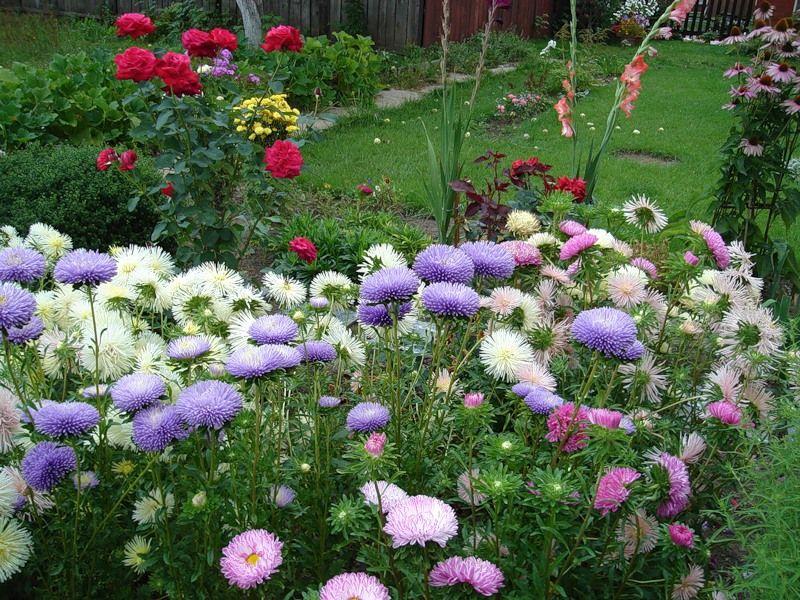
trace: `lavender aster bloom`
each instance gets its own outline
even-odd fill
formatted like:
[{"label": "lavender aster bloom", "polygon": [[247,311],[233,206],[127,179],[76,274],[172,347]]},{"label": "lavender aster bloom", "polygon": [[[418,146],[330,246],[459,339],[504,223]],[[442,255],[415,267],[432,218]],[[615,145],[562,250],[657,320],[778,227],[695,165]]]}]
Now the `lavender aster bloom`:
[{"label": "lavender aster bloom", "polygon": [[480,307],[480,297],[474,290],[460,283],[436,282],[425,288],[422,293],[422,304],[427,310],[436,315],[451,317],[470,317],[477,313]]},{"label": "lavender aster bloom", "polygon": [[574,338],[591,349],[599,351],[608,356],[623,358],[636,340],[637,330],[636,325],[632,317],[626,313],[617,309],[604,307],[581,311],[576,317],[571,330]]},{"label": "lavender aster bloom", "polygon": [[76,489],[84,490],[94,488],[100,483],[94,471],[84,471],[82,472],[73,474],[72,480]]},{"label": "lavender aster bloom", "polygon": [[102,384],[96,385],[92,384],[83,388],[80,392],[81,396],[88,399],[102,397],[107,395],[109,391],[110,387],[108,384]]},{"label": "lavender aster bloom", "polygon": [[296,337],[298,330],[297,324],[288,316],[279,314],[260,317],[253,322],[248,329],[248,333],[251,338],[259,344],[285,344],[291,341]]},{"label": "lavender aster bloom", "polygon": [[211,348],[211,344],[210,340],[202,336],[182,336],[171,341],[167,347],[166,353],[169,358],[176,360],[193,360],[207,353]]},{"label": "lavender aster bloom", "polygon": [[486,277],[491,277],[499,279],[505,279],[511,276],[516,265],[514,257],[508,250],[493,242],[485,241],[479,241],[475,242],[468,242],[460,246],[461,250],[466,253],[473,262],[475,269],[475,274]]},{"label": "lavender aster bloom", "polygon": [[454,556],[436,564],[429,574],[429,582],[432,587],[442,587],[463,584],[469,585],[479,594],[486,597],[496,594],[504,585],[504,576],[501,570],[491,562],[471,556],[466,558]]},{"label": "lavender aster bloom", "polygon": [[334,408],[340,405],[341,401],[338,397],[328,396],[321,396],[318,402],[319,406],[323,408]]},{"label": "lavender aster bloom", "polygon": [[122,377],[111,387],[111,396],[115,406],[120,410],[126,412],[134,412],[154,403],[166,393],[166,384],[159,375],[144,373],[134,373]]},{"label": "lavender aster bloom", "polygon": [[18,327],[9,327],[6,332],[8,340],[12,343],[20,345],[39,338],[44,330],[44,324],[40,317],[33,315],[29,322],[22,326]]},{"label": "lavender aster bloom", "polygon": [[329,301],[325,298],[321,296],[315,296],[309,299],[309,304],[313,309],[318,310],[323,310],[329,307]]},{"label": "lavender aster bloom", "polygon": [[42,277],[45,271],[45,259],[43,255],[34,250],[22,247],[0,249],[0,281],[27,283],[32,282]]},{"label": "lavender aster bloom", "polygon": [[642,343],[637,340],[632,344],[622,353],[618,356],[621,360],[628,361],[633,361],[637,360],[643,356],[645,349]]},{"label": "lavender aster bloom", "polygon": [[475,268],[471,258],[462,250],[452,246],[440,244],[433,244],[418,254],[413,265],[413,269],[420,278],[428,282],[446,282],[466,284],[470,282],[474,274]]},{"label": "lavender aster bloom", "polygon": [[570,260],[594,245],[599,240],[596,236],[588,232],[576,235],[565,242],[561,249],[559,258],[563,261]]},{"label": "lavender aster bloom", "polygon": [[37,432],[53,437],[78,436],[87,432],[94,428],[99,421],[100,417],[98,410],[90,404],[83,402],[46,402],[33,414],[34,425]]},{"label": "lavender aster bloom", "polygon": [[15,283],[0,283],[0,328],[5,329],[24,326],[31,320],[36,307],[36,301],[33,295],[16,284]]},{"label": "lavender aster bloom", "polygon": [[412,307],[410,302],[395,305],[379,304],[367,304],[362,302],[358,304],[357,313],[358,322],[365,326],[380,327],[389,327],[393,325],[393,320],[392,307],[396,307],[396,318],[399,322],[410,312]]},{"label": "lavender aster bloom", "polygon": [[337,355],[335,348],[330,343],[320,340],[309,340],[297,346],[296,349],[302,358],[302,362],[328,362],[336,359]]},{"label": "lavender aster bloom", "polygon": [[77,462],[75,451],[71,447],[52,442],[40,442],[28,450],[21,464],[22,473],[25,480],[30,487],[39,492],[48,492],[58,484],[65,476],[76,468]]},{"label": "lavender aster bloom", "polygon": [[176,406],[158,404],[137,412],[132,423],[132,440],[140,450],[147,452],[161,452],[174,441],[184,439],[187,435]]},{"label": "lavender aster bloom", "polygon": [[232,385],[216,380],[205,380],[194,384],[186,388],[181,392],[175,405],[181,418],[187,425],[195,427],[206,427],[218,429],[237,415],[242,407],[242,397]]},{"label": "lavender aster bloom", "polygon": [[234,376],[249,379],[260,377],[281,369],[286,369],[298,365],[301,359],[299,352],[295,349],[288,346],[273,344],[266,344],[261,346],[247,346],[240,349],[231,354],[226,364],[227,371]]},{"label": "lavender aster bloom", "polygon": [[390,600],[390,595],[388,590],[377,577],[364,573],[346,572],[338,575],[327,581],[320,592],[319,600],[349,600],[353,599],[366,600]]},{"label": "lavender aster bloom", "polygon": [[95,285],[109,281],[116,275],[117,269],[115,261],[107,254],[91,250],[80,249],[71,251],[62,257],[56,264],[53,275],[56,281],[76,285],[88,284]]},{"label": "lavender aster bloom", "polygon": [[268,580],[277,572],[278,568],[283,563],[282,550],[283,544],[277,536],[263,529],[256,529],[246,531],[232,538],[230,542],[222,551],[223,556],[220,561],[221,571],[230,584],[242,589],[251,589]]},{"label": "lavender aster bloom", "polygon": [[521,382],[514,385],[511,389],[512,393],[513,393],[521,398],[525,398],[528,394],[535,390],[541,388],[533,383],[525,382]]},{"label": "lavender aster bloom", "polygon": [[530,410],[535,413],[544,415],[548,414],[556,407],[563,405],[564,401],[561,397],[540,386],[533,386],[534,388],[525,396],[524,401]]},{"label": "lavender aster bloom", "polygon": [[296,492],[290,487],[283,485],[272,485],[268,493],[268,500],[278,508],[284,508],[296,499]]},{"label": "lavender aster bloom", "polygon": [[368,433],[382,429],[387,425],[390,419],[390,414],[388,409],[382,405],[374,402],[361,402],[352,408],[349,412],[346,419],[347,430]]},{"label": "lavender aster bloom", "polygon": [[417,544],[424,547],[427,542],[432,541],[444,547],[449,539],[458,534],[458,522],[454,510],[447,504],[436,498],[422,495],[416,495],[400,501],[394,505],[387,515],[384,531],[392,537],[392,547],[397,548],[404,546]]},{"label": "lavender aster bloom", "polygon": [[364,278],[360,291],[361,299],[367,303],[374,304],[400,302],[406,302],[413,296],[421,283],[415,272],[406,267],[393,267],[382,269]]}]

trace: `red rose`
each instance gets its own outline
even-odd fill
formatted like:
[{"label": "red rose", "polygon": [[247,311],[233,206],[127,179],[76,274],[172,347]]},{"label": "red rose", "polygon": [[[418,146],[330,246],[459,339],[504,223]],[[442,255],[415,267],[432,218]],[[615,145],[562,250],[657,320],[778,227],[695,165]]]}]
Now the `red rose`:
[{"label": "red rose", "polygon": [[137,82],[147,81],[153,77],[157,60],[155,56],[151,51],[137,47],[130,47],[121,54],[115,56],[114,61],[117,66],[116,78],[119,80],[131,80]]},{"label": "red rose", "polygon": [[283,25],[270,29],[265,36],[265,40],[261,47],[268,52],[287,50],[293,52],[299,52],[303,47],[303,43],[299,30],[291,26]]},{"label": "red rose", "polygon": [[580,178],[559,177],[553,189],[568,192],[572,194],[575,201],[581,203],[584,201],[586,193],[586,182]]},{"label": "red rose", "polygon": [[303,159],[299,149],[292,141],[278,140],[270,147],[266,148],[263,161],[271,175],[276,178],[295,178],[300,174],[303,163]]},{"label": "red rose", "polygon": [[155,75],[162,79],[165,84],[165,91],[179,96],[184,95],[195,95],[199,94],[202,88],[198,74],[192,70],[189,57],[183,54],[179,54],[174,52],[167,52],[162,58],[158,59],[155,70]]},{"label": "red rose", "polygon": [[370,187],[364,184],[360,184],[356,186],[356,188],[360,193],[366,196],[374,194],[373,193],[373,189]]},{"label": "red rose", "polygon": [[120,154],[119,159],[119,171],[130,171],[134,169],[138,158],[136,152],[133,150],[126,150]]},{"label": "red rose", "polygon": [[317,254],[317,250],[312,241],[304,237],[297,237],[290,241],[288,247],[290,251],[296,253],[299,258],[310,264],[316,260]]},{"label": "red rose", "polygon": [[161,188],[160,189],[161,194],[170,198],[172,198],[174,194],[174,188],[172,183],[167,181],[167,185]]},{"label": "red rose", "polygon": [[181,40],[182,44],[190,56],[195,57],[214,57],[217,53],[217,47],[209,33],[198,29],[190,29],[182,33]]},{"label": "red rose", "polygon": [[118,37],[129,36],[133,39],[148,35],[154,31],[155,27],[151,19],[145,15],[140,13],[127,13],[118,17],[115,23]]},{"label": "red rose", "polygon": [[211,39],[214,44],[217,53],[222,49],[226,49],[232,52],[238,48],[238,39],[236,35],[228,30],[223,28],[216,28],[211,30],[209,34]]},{"label": "red rose", "polygon": [[100,151],[96,160],[96,167],[98,171],[107,171],[111,165],[119,160],[119,157],[113,148],[107,148]]}]

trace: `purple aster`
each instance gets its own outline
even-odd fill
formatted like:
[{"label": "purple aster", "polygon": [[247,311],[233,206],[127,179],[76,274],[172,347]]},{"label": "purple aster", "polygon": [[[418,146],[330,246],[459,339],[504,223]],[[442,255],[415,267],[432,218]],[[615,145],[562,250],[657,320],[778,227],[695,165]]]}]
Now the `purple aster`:
[{"label": "purple aster", "polygon": [[542,256],[540,250],[536,247],[525,241],[514,240],[512,241],[505,241],[499,245],[511,253],[515,261],[516,266],[540,266],[542,263]]},{"label": "purple aster", "polygon": [[69,252],[60,259],[55,266],[53,274],[56,281],[76,285],[88,284],[95,285],[109,281],[116,275],[117,269],[115,261],[107,254],[91,250],[79,249]]},{"label": "purple aster", "polygon": [[496,594],[504,585],[504,576],[501,570],[491,562],[471,556],[466,558],[455,556],[438,563],[434,566],[429,575],[429,582],[432,587],[441,587],[465,584],[470,586],[479,594],[486,597]]},{"label": "purple aster", "polygon": [[241,589],[250,589],[270,579],[277,571],[283,561],[282,552],[282,543],[278,537],[265,529],[253,529],[241,533],[234,537],[222,551],[222,557],[220,561],[221,572],[230,584]]},{"label": "purple aster", "polygon": [[410,302],[389,305],[385,304],[367,304],[362,302],[358,304],[357,313],[357,319],[362,325],[376,327],[388,327],[392,326],[394,318],[392,312],[393,307],[397,311],[396,319],[400,322],[411,310],[412,306]]},{"label": "purple aster", "polygon": [[0,328],[7,329],[14,327],[21,327],[27,324],[31,319],[36,308],[36,301],[33,295],[16,284],[4,282],[0,284]]},{"label": "purple aster", "polygon": [[599,240],[595,235],[588,233],[583,233],[575,236],[566,241],[562,247],[559,256],[560,260],[565,261],[570,260],[594,245]]},{"label": "purple aster", "polygon": [[564,403],[563,399],[559,396],[542,387],[534,385],[532,390],[524,396],[524,402],[533,413],[545,415],[548,414],[555,408],[560,406]]},{"label": "purple aster", "polygon": [[278,508],[284,508],[296,499],[296,492],[290,487],[283,485],[274,485],[269,488],[267,499]]},{"label": "purple aster", "polygon": [[337,355],[336,350],[330,343],[320,340],[309,340],[297,346],[296,349],[300,355],[303,362],[329,362],[336,359]]},{"label": "purple aster", "polygon": [[187,435],[176,406],[158,404],[137,412],[132,421],[132,440],[139,449],[146,452],[161,452],[174,441],[184,439]]},{"label": "purple aster", "polygon": [[461,245],[460,249],[467,254],[474,264],[475,270],[475,274],[486,277],[491,277],[499,279],[505,279],[510,277],[513,273],[516,264],[513,256],[508,250],[493,242],[487,241],[478,241],[476,242],[468,242]]},{"label": "purple aster", "polygon": [[94,488],[100,483],[94,471],[84,471],[82,472],[73,474],[72,480],[76,489],[84,490]]},{"label": "purple aster", "polygon": [[630,260],[630,264],[640,269],[646,273],[652,279],[658,279],[658,272],[656,266],[652,262],[647,259],[643,257],[636,257]]},{"label": "purple aster", "polygon": [[361,402],[352,408],[348,413],[346,421],[347,430],[368,433],[382,429],[390,422],[390,411],[384,406],[374,402]]},{"label": "purple aster", "polygon": [[472,259],[462,250],[452,246],[440,244],[433,244],[418,254],[413,265],[413,269],[421,279],[431,283],[438,282],[446,282],[468,284],[472,279],[475,269]]},{"label": "purple aster", "polygon": [[429,285],[422,291],[422,305],[434,315],[452,317],[470,317],[477,313],[480,307],[480,296],[472,289],[465,285],[458,283],[440,282]]},{"label": "purple aster", "polygon": [[309,299],[309,304],[313,309],[318,310],[322,310],[327,309],[329,305],[329,301],[325,298],[320,296],[315,296]]},{"label": "purple aster", "polygon": [[696,266],[699,262],[699,258],[695,254],[690,251],[686,251],[684,254],[684,258],[685,262],[691,266]]},{"label": "purple aster", "polygon": [[93,429],[99,421],[100,417],[98,410],[88,403],[78,401],[76,402],[51,402],[43,403],[33,416],[35,428],[37,432],[53,437],[79,436]]},{"label": "purple aster", "polygon": [[182,420],[188,425],[194,427],[208,427],[218,429],[237,415],[242,407],[242,397],[236,389],[230,384],[216,380],[204,380],[196,383],[182,390],[175,405]]},{"label": "purple aster", "polygon": [[12,343],[17,344],[22,344],[39,338],[44,330],[44,324],[40,317],[33,315],[28,323],[20,327],[9,327],[6,332],[8,340]]},{"label": "purple aster", "polygon": [[573,220],[564,220],[559,224],[559,228],[561,232],[570,237],[572,237],[583,234],[587,232],[587,230],[585,226]]},{"label": "purple aster", "polygon": [[48,492],[56,486],[65,476],[76,468],[77,460],[75,452],[71,447],[52,442],[40,442],[28,450],[20,465],[24,479],[30,487],[39,492]]},{"label": "purple aster", "polygon": [[194,335],[195,336],[183,336],[175,339],[170,342],[167,347],[166,353],[169,358],[176,360],[193,360],[205,354],[211,350],[211,342],[207,337]]},{"label": "purple aster", "polygon": [[111,396],[116,408],[122,411],[132,413],[152,404],[159,400],[166,392],[166,385],[162,378],[155,374],[141,373],[134,373],[122,377],[111,387]]},{"label": "purple aster", "polygon": [[392,537],[392,544],[393,548],[417,544],[424,547],[426,543],[432,541],[442,547],[458,533],[458,521],[454,510],[447,504],[436,498],[422,495],[418,495],[407,498],[396,503],[389,512],[387,516],[384,531]]},{"label": "purple aster", "polygon": [[637,360],[643,356],[645,349],[642,343],[637,340],[632,344],[623,352],[618,356],[621,360],[628,361],[633,361]]},{"label": "purple aster", "polygon": [[392,267],[382,269],[364,278],[361,286],[360,295],[362,300],[371,304],[406,302],[414,295],[421,283],[415,272],[406,267]]},{"label": "purple aster", "polygon": [[377,577],[363,573],[348,572],[339,574],[327,581],[320,591],[319,600],[348,600],[353,599],[376,600],[390,600],[390,595],[388,590]]},{"label": "purple aster", "polygon": [[7,248],[0,250],[0,281],[10,282],[29,283],[41,278],[44,274],[46,266],[44,256],[35,250],[21,247]]},{"label": "purple aster", "polygon": [[654,457],[655,465],[663,470],[668,481],[668,489],[667,496],[657,509],[658,518],[674,518],[688,506],[691,488],[688,470],[685,464],[678,458],[663,451]]},{"label": "purple aster", "polygon": [[321,396],[318,402],[319,406],[323,408],[335,408],[341,404],[341,399],[337,397],[331,396]]},{"label": "purple aster", "polygon": [[730,255],[723,239],[719,233],[710,228],[705,230],[702,234],[703,239],[704,239],[709,250],[712,254],[719,269],[726,269],[730,264]]},{"label": "purple aster", "polygon": [[532,383],[526,382],[520,382],[511,387],[511,391],[516,395],[522,398],[526,397],[530,393],[536,389],[538,389],[541,387]]},{"label": "purple aster", "polygon": [[634,423],[632,419],[625,414],[620,421],[620,428],[624,430],[627,434],[631,435],[636,432],[636,428]]},{"label": "purple aster", "polygon": [[260,346],[246,346],[237,350],[230,355],[226,364],[227,371],[236,377],[250,379],[264,376],[280,369],[286,369],[299,365],[301,357],[297,350],[288,346],[275,344],[267,344]]},{"label": "purple aster", "polygon": [[248,329],[248,333],[251,338],[259,344],[285,344],[291,341],[296,337],[298,330],[298,326],[290,317],[280,314],[274,314],[260,317],[253,322]]},{"label": "purple aster", "polygon": [[635,322],[631,316],[624,312],[614,308],[602,307],[582,311],[578,314],[573,323],[571,331],[574,338],[591,349],[599,351],[608,356],[622,358],[636,341],[637,330]]}]

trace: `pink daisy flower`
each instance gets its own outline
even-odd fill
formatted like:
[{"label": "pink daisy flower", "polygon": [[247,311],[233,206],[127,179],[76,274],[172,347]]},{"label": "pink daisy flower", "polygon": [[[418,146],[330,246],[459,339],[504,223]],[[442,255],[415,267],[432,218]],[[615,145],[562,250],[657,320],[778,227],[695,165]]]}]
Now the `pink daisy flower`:
[{"label": "pink daisy flower", "polygon": [[458,522],[454,510],[448,505],[437,498],[421,495],[416,495],[400,501],[392,507],[387,516],[384,531],[392,537],[392,545],[395,549],[403,546],[417,544],[422,546],[431,541],[444,547],[448,541],[458,533]]},{"label": "pink daisy flower", "polygon": [[581,405],[576,407],[573,403],[569,402],[556,407],[549,416],[547,422],[548,432],[545,437],[548,441],[561,444],[563,451],[569,453],[577,451],[583,448],[587,445],[588,436],[585,431],[588,425],[589,410]]},{"label": "pink daisy flower", "polygon": [[435,564],[429,575],[429,584],[434,587],[442,587],[463,584],[468,584],[479,594],[487,597],[496,594],[504,585],[504,576],[501,570],[491,562],[475,557],[462,558],[456,556]]},{"label": "pink daisy flower", "polygon": [[282,562],[282,542],[274,534],[262,529],[254,529],[242,533],[234,537],[222,551],[222,556],[220,563],[222,573],[230,584],[242,589],[250,589],[267,580],[277,571]]},{"label": "pink daisy flower", "polygon": [[320,591],[320,600],[390,600],[390,595],[388,590],[377,577],[363,573],[346,572],[329,579]]},{"label": "pink daisy flower", "polygon": [[785,108],[788,115],[793,115],[800,112],[800,94],[781,103],[781,105]]},{"label": "pink daisy flower", "polygon": [[763,92],[770,95],[778,94],[781,90],[773,84],[774,82],[772,77],[765,73],[758,77],[751,77],[748,81],[748,88],[752,93],[757,94]]},{"label": "pink daisy flower", "polygon": [[797,74],[795,69],[785,62],[779,63],[772,63],[768,65],[765,71],[767,75],[771,77],[773,81],[781,83],[791,83],[795,78]]},{"label": "pink daisy flower", "polygon": [[594,508],[600,511],[602,516],[606,515],[610,512],[616,512],[630,495],[630,491],[627,487],[642,476],[642,475],[632,468],[622,467],[618,467],[610,470],[600,479],[597,490],[594,503]]},{"label": "pink daisy flower", "polygon": [[742,416],[742,412],[740,408],[731,402],[722,400],[724,401],[715,402],[708,404],[706,408],[707,414],[709,418],[715,418],[725,424],[735,426],[740,424]]},{"label": "pink daisy flower", "polygon": [[720,44],[725,45],[731,45],[747,41],[747,35],[743,34],[740,28],[736,26],[732,26],[730,32],[728,36],[721,40]]},{"label": "pink daisy flower", "polygon": [[673,523],[668,526],[669,534],[671,541],[678,546],[690,549],[694,548],[694,533],[692,529],[685,525],[678,523]]},{"label": "pink daisy flower", "polygon": [[767,21],[773,16],[774,12],[774,6],[769,2],[765,0],[759,2],[753,12],[752,16],[755,21]]},{"label": "pink daisy flower", "polygon": [[658,507],[656,513],[659,518],[672,518],[684,510],[688,505],[691,488],[688,470],[685,464],[678,458],[665,452],[661,452],[652,457],[655,465],[664,471],[667,477],[669,484],[667,496]]},{"label": "pink daisy flower", "polygon": [[595,235],[588,233],[582,233],[570,238],[569,240],[565,242],[561,249],[559,258],[563,261],[568,261],[590,248],[599,240]]},{"label": "pink daisy flower", "polygon": [[738,86],[731,87],[729,94],[734,100],[734,101],[738,98],[751,99],[755,97],[756,93],[747,85],[743,84]]},{"label": "pink daisy flower", "polygon": [[743,65],[741,63],[737,62],[730,68],[725,71],[723,75],[727,78],[732,78],[742,74],[748,75],[752,74],[752,67]]},{"label": "pink daisy flower", "polygon": [[559,228],[561,232],[570,237],[586,233],[587,229],[585,226],[573,220],[564,220],[559,224]]}]

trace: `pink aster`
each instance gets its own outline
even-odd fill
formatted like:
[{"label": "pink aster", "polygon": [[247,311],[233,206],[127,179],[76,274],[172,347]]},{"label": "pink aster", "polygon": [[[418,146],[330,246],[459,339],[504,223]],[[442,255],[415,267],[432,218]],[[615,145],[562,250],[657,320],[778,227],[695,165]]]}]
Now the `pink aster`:
[{"label": "pink aster", "polygon": [[606,515],[610,512],[616,512],[627,499],[630,494],[628,486],[641,477],[641,474],[632,468],[622,467],[617,467],[610,470],[600,479],[597,490],[594,503],[594,508],[601,511],[602,516]]},{"label": "pink aster", "polygon": [[377,577],[363,573],[346,572],[339,574],[327,581],[320,592],[319,600],[390,600],[390,595],[388,590]]},{"label": "pink aster", "polygon": [[373,432],[365,443],[364,448],[369,454],[375,457],[380,457],[383,453],[384,447],[388,438],[385,433]]},{"label": "pink aster", "polygon": [[725,424],[734,426],[740,424],[742,416],[742,411],[738,406],[731,402],[723,400],[718,402],[709,403],[706,408],[708,417],[717,419]]},{"label": "pink aster", "polygon": [[538,248],[524,241],[505,241],[499,245],[506,249],[513,256],[517,266],[540,266],[542,263],[542,255]]},{"label": "pink aster", "polygon": [[570,239],[565,242],[561,249],[559,258],[563,261],[570,260],[594,245],[599,240],[595,235],[588,233],[583,233],[570,238]]},{"label": "pink aster", "polygon": [[576,407],[573,403],[569,402],[556,407],[549,416],[547,422],[548,432],[545,437],[548,441],[560,444],[563,451],[569,453],[577,451],[587,446],[588,437],[585,431],[588,425],[589,413],[588,409],[580,405]]},{"label": "pink aster", "polygon": [[737,62],[730,68],[725,71],[723,75],[727,78],[732,78],[742,74],[748,75],[752,74],[752,67],[743,65],[741,63]]},{"label": "pink aster", "polygon": [[468,584],[479,594],[487,597],[496,594],[504,585],[504,576],[501,570],[491,562],[475,557],[462,558],[456,556],[435,564],[429,575],[429,584],[434,587],[442,587],[463,584]]},{"label": "pink aster", "polygon": [[730,255],[724,241],[719,233],[712,229],[710,229],[701,234],[706,244],[708,249],[712,254],[718,267],[721,269],[726,269],[730,264]]},{"label": "pink aster", "polygon": [[658,507],[656,513],[659,518],[673,518],[688,506],[691,487],[688,470],[685,464],[678,458],[665,452],[661,452],[652,457],[655,465],[664,471],[668,479],[669,487],[666,497]]},{"label": "pink aster", "polygon": [[456,515],[451,506],[436,498],[417,494],[399,502],[392,507],[387,516],[384,531],[392,537],[392,545],[395,549],[403,546],[417,544],[422,546],[431,541],[444,547],[448,541],[458,533],[458,523]]},{"label": "pink aster", "polygon": [[669,534],[671,541],[678,546],[690,549],[694,548],[694,533],[692,529],[685,525],[678,523],[673,523],[668,526]]},{"label": "pink aster", "polygon": [[274,534],[262,529],[254,529],[242,533],[234,537],[222,551],[223,556],[220,561],[221,571],[230,584],[243,589],[253,588],[267,580],[277,571],[282,562],[282,542]]},{"label": "pink aster", "polygon": [[695,254],[690,251],[686,251],[684,254],[684,261],[691,266],[696,266],[699,262],[699,258]]},{"label": "pink aster", "polygon": [[587,232],[587,228],[583,225],[573,220],[564,220],[559,224],[559,228],[561,232],[570,237],[573,237]]},{"label": "pink aster", "polygon": [[658,272],[656,266],[652,262],[647,259],[643,257],[636,257],[630,260],[630,264],[638,268],[648,274],[651,279],[658,279]]},{"label": "pink aster", "polygon": [[618,429],[624,415],[618,411],[602,408],[591,408],[589,410],[588,419],[590,423],[607,429]]}]

